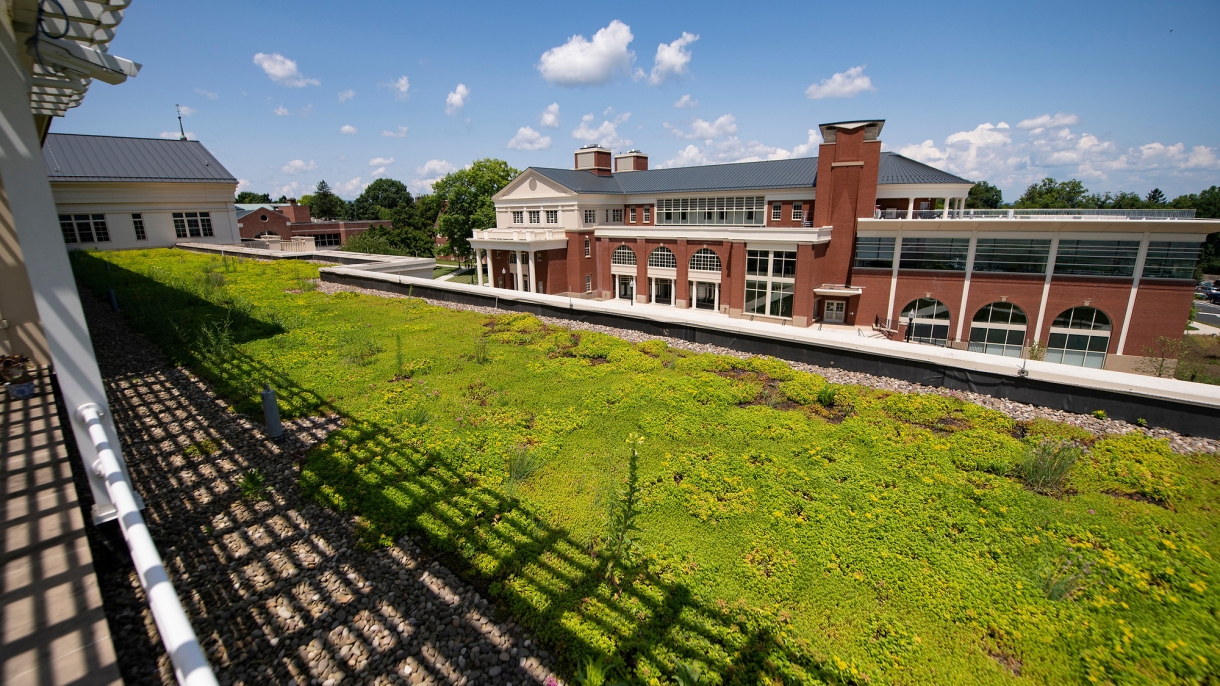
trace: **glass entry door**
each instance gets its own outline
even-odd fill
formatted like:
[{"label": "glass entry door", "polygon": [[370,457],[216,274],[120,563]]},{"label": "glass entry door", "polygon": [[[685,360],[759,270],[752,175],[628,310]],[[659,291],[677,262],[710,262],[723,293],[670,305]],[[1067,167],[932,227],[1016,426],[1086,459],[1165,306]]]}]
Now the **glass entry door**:
[{"label": "glass entry door", "polygon": [[706,282],[694,282],[694,309],[717,310],[717,296],[718,284]]},{"label": "glass entry door", "polygon": [[618,298],[630,300],[634,299],[634,277],[622,275],[618,275],[617,279],[618,281]]},{"label": "glass entry door", "polygon": [[845,301],[825,301],[824,320],[828,323],[843,323],[845,320]]},{"label": "glass entry door", "polygon": [[656,304],[670,305],[674,305],[674,283],[673,279],[653,278],[649,280],[652,288],[652,302]]}]

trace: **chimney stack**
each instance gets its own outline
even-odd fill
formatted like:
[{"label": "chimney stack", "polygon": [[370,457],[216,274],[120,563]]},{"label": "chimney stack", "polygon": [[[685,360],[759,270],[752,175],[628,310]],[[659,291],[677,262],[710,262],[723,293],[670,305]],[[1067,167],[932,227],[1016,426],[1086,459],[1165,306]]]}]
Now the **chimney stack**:
[{"label": "chimney stack", "polygon": [[615,157],[615,173],[648,170],[648,156],[638,150],[631,150]]},{"label": "chimney stack", "polygon": [[582,147],[575,152],[575,170],[586,170],[601,176],[610,176],[612,167],[612,156],[610,151],[596,144],[589,144]]}]

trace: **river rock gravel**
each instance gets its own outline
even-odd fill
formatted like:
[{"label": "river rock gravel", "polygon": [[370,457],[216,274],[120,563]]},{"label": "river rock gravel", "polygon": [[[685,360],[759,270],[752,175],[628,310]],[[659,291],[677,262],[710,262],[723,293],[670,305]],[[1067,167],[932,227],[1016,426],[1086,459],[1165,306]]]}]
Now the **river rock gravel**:
[{"label": "river rock gravel", "polygon": [[[157,348],[132,330],[99,301],[82,292],[82,302],[133,482],[147,505],[143,514],[189,616],[222,686],[265,684],[556,684],[551,657],[499,609],[405,536],[390,547],[367,552],[356,545],[354,517],[319,507],[301,497],[297,484],[303,454],[341,424],[339,417],[316,417],[286,422],[283,442],[268,440],[257,420],[233,413],[204,380],[166,362]],[[174,677],[132,567],[111,562],[99,566],[99,581],[124,680],[128,684],[174,684]],[[256,468],[265,478],[265,499],[243,498],[240,479]]]},{"label": "river rock gravel", "polygon": [[[1172,450],[1181,454],[1220,452],[1220,440],[1184,435],[1163,428],[1141,427],[1121,420],[1105,419],[1022,403],[979,393],[932,387],[892,378],[796,362],[787,362],[794,369],[815,373],[836,384],[855,384],[894,392],[939,394],[953,397],[998,411],[1017,421],[1044,418],[1082,428],[1099,436],[1140,432],[1153,437],[1168,439]],[[663,340],[672,347],[698,352],[719,354],[745,358],[750,354],[718,346],[694,343],[675,338],[652,335],[633,330],[586,323],[562,318],[540,317],[546,323],[578,330],[597,331],[635,343],[650,340]],[[326,293],[346,291],[381,297],[400,298],[409,296],[377,290],[323,281],[318,284],[318,291]],[[423,298],[431,304],[451,309],[492,315],[507,313],[494,308]]]}]

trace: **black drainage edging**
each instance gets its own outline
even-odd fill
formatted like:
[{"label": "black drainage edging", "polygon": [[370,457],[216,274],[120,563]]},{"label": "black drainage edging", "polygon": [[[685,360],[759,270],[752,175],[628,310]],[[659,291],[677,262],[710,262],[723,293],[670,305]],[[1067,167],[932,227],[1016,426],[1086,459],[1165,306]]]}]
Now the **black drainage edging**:
[{"label": "black drainage edging", "polygon": [[761,336],[724,332],[688,324],[671,324],[618,314],[580,311],[561,306],[502,299],[493,294],[472,294],[423,285],[401,284],[346,274],[322,273],[322,281],[475,306],[489,306],[505,310],[566,319],[722,347],[746,353],[771,356],[785,360],[897,379],[927,386],[974,392],[1037,406],[1082,414],[1104,409],[1108,417],[1134,423],[1141,418],[1151,426],[1167,428],[1184,435],[1220,438],[1220,409],[1114,391],[1088,388],[1048,381],[1001,375],[921,361],[881,356],[865,352],[824,347],[806,342],[788,341]]}]

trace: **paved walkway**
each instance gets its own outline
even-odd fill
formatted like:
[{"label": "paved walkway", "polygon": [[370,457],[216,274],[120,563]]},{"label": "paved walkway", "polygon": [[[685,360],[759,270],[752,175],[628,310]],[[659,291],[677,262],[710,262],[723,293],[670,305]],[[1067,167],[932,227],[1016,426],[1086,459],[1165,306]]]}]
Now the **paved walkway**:
[{"label": "paved walkway", "polygon": [[7,686],[71,686],[122,684],[84,525],[68,455],[48,380],[38,379],[40,394],[28,400],[0,399],[0,480],[3,490],[3,510],[0,533],[4,548],[0,559],[4,582],[0,593],[0,681]]}]

